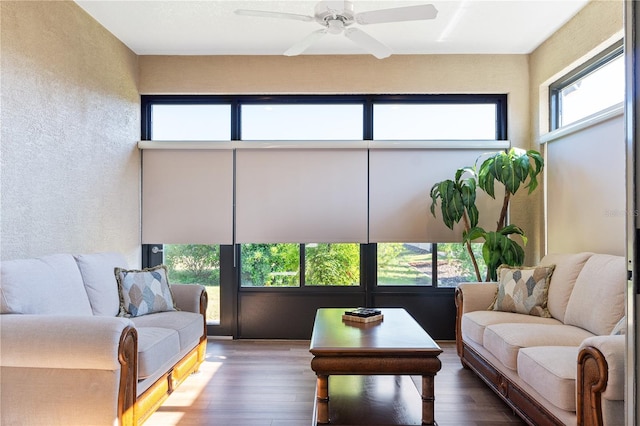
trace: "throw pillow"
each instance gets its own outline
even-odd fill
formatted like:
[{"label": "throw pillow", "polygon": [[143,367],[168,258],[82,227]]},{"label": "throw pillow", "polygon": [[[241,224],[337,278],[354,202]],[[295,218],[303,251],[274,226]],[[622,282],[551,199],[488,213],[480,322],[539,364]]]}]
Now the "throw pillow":
[{"label": "throw pillow", "polygon": [[555,265],[549,265],[534,267],[514,267],[506,265],[501,265],[497,271],[499,281],[497,294],[489,310],[512,312],[543,317],[551,317],[547,307],[549,284]]},{"label": "throw pillow", "polygon": [[611,333],[611,335],[625,335],[626,333],[626,316],[623,316],[614,327]]},{"label": "throw pillow", "polygon": [[120,311],[119,316],[132,317],[140,316],[157,312],[172,311],[177,310],[175,306],[168,280],[168,274],[166,266],[162,265],[156,267],[140,270],[128,270],[116,267],[114,271],[117,279],[120,299]]}]

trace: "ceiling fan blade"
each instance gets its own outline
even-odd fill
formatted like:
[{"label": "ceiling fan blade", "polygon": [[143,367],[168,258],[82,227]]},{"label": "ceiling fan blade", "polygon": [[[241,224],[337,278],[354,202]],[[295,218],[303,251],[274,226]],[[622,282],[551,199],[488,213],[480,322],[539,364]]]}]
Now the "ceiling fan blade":
[{"label": "ceiling fan blade", "polygon": [[288,19],[303,21],[308,22],[315,19],[311,16],[297,14],[287,13],[268,11],[255,10],[245,9],[238,9],[234,11],[237,15],[269,18]]},{"label": "ceiling fan blade", "polygon": [[356,22],[363,25],[372,24],[396,22],[419,20],[426,20],[435,19],[438,13],[437,9],[431,4],[426,4],[424,5],[420,5],[377,10],[362,12],[355,15]]},{"label": "ceiling fan blade", "polygon": [[303,52],[328,32],[326,28],[324,29],[316,30],[308,35],[300,41],[292,46],[286,51],[284,53],[285,56],[295,56],[300,54]]},{"label": "ceiling fan blade", "polygon": [[344,33],[345,36],[374,56],[379,59],[385,58],[391,55],[391,50],[385,45],[358,28],[349,28]]}]

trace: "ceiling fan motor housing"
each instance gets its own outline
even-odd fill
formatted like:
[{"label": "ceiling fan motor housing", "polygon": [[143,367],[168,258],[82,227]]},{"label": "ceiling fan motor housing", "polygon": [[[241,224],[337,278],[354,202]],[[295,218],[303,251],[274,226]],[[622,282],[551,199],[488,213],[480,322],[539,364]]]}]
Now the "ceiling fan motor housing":
[{"label": "ceiling fan motor housing", "polygon": [[[342,28],[343,28],[354,23],[354,16],[355,16],[353,3],[349,1],[320,1],[315,7],[314,19],[322,25],[327,26],[331,31],[332,25],[332,21],[342,21]],[[333,27],[337,24],[334,22]]]}]

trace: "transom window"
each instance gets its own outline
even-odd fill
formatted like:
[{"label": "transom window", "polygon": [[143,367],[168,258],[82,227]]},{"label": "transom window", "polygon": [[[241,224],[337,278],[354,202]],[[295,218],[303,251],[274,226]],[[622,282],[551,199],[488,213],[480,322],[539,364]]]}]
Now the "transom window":
[{"label": "transom window", "polygon": [[576,122],[620,103],[624,102],[625,80],[624,59],[622,42],[619,42],[563,77],[550,86],[550,105],[551,131]]},{"label": "transom window", "polygon": [[363,104],[337,104],[263,104],[253,105],[249,104],[241,106],[241,140],[363,140],[362,118],[363,114]]},{"label": "transom window", "polygon": [[231,107],[227,104],[218,105],[214,104],[153,104],[152,109],[151,132],[154,140],[173,141],[193,140],[197,141],[216,140],[231,140]]},{"label": "transom window", "polygon": [[497,105],[493,103],[439,104],[424,103],[420,104],[385,103],[381,104],[374,104],[374,127],[373,131],[374,139],[383,140],[467,140],[471,139],[492,140],[496,138],[497,115]]}]

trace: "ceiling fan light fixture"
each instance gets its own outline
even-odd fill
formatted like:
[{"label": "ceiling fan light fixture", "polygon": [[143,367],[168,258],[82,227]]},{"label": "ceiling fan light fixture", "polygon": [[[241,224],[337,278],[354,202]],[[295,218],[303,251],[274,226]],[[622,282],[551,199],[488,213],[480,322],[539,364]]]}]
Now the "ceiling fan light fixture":
[{"label": "ceiling fan light fixture", "polygon": [[343,21],[339,19],[332,19],[327,21],[327,25],[328,33],[330,34],[337,35],[342,33],[344,29],[345,26]]}]

